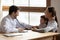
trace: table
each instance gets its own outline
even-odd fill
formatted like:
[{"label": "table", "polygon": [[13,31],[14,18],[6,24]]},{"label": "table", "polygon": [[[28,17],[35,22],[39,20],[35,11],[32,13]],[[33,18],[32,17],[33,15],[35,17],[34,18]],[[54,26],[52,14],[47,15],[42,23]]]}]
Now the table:
[{"label": "table", "polygon": [[56,40],[56,36],[60,34],[59,33],[55,33],[51,32],[43,33],[34,32],[30,30],[27,31],[29,32],[23,33],[19,33],[23,35],[20,36],[8,37],[3,36],[3,34],[0,34],[0,40]]}]

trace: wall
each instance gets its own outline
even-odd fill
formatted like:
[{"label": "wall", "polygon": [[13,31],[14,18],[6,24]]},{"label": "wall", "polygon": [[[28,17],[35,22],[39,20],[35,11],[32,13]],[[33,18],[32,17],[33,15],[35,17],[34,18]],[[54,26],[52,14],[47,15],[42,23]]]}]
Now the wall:
[{"label": "wall", "polygon": [[1,4],[1,0],[0,1],[0,20],[1,22],[2,14],[2,9]]},{"label": "wall", "polygon": [[59,24],[58,32],[60,33],[60,0],[51,0],[51,6],[55,7],[57,15],[57,17]]}]

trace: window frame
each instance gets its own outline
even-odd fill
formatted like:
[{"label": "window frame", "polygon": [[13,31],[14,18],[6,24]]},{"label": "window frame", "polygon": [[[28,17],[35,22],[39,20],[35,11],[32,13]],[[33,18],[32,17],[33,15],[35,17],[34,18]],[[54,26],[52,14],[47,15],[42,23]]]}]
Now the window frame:
[{"label": "window frame", "polygon": [[[46,5],[47,3],[46,7],[30,7],[22,6],[17,6],[22,9],[19,11],[25,12],[44,12],[46,8],[47,7],[51,6],[51,0],[46,0]],[[8,11],[9,10],[9,6],[2,6],[2,11]]]},{"label": "window frame", "polygon": [[[30,24],[30,12],[44,12],[47,7],[51,6],[51,0],[46,0],[46,7],[29,7],[23,6],[19,6],[17,7],[21,8],[20,12],[28,12],[28,21],[29,23],[27,24]],[[8,11],[9,10],[9,6],[2,6],[2,11]],[[14,3],[14,2],[13,1],[13,3]]]}]

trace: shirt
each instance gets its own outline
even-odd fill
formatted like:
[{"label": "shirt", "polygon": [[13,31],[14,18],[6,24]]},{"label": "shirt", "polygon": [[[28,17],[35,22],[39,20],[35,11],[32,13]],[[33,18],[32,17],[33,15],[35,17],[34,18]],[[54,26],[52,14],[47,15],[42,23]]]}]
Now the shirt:
[{"label": "shirt", "polygon": [[47,27],[44,28],[45,32],[48,32],[52,30],[54,33],[57,29],[57,22],[54,20],[50,20],[52,21],[48,21]]},{"label": "shirt", "polygon": [[18,32],[18,30],[17,28],[21,27],[19,28],[25,28],[30,27],[32,26],[22,23],[20,23],[16,20],[18,19],[13,19],[9,16],[11,15],[8,15],[2,19],[0,26],[0,32],[4,32],[8,33],[13,32]]}]

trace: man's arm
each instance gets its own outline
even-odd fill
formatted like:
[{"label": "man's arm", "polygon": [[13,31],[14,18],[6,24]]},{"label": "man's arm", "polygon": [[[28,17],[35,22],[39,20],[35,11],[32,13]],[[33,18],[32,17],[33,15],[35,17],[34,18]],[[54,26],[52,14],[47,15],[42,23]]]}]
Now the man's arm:
[{"label": "man's arm", "polygon": [[18,28],[29,29],[32,27],[31,25],[23,23],[18,21],[18,18],[16,21],[17,25],[16,25]]}]

